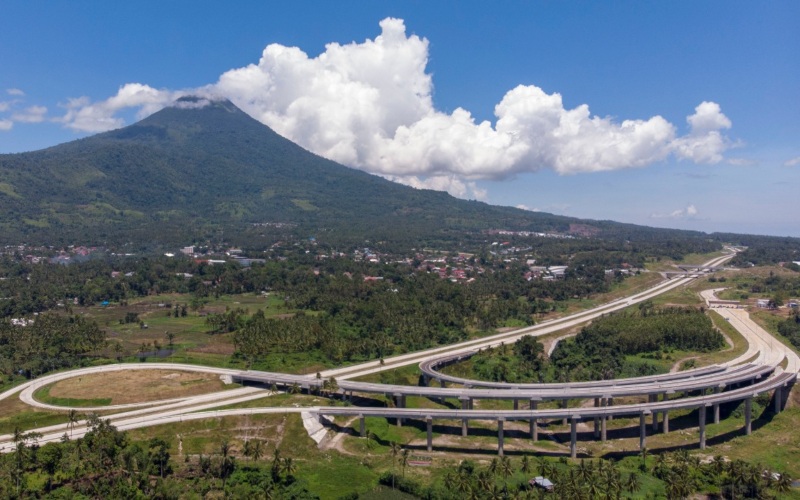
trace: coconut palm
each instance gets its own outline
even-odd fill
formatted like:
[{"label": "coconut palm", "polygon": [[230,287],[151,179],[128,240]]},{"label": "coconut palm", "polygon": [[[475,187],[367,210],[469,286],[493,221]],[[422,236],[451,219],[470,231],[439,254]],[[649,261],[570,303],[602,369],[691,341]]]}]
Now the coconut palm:
[{"label": "coconut palm", "polygon": [[405,475],[405,471],[406,467],[408,464],[410,456],[410,452],[409,450],[404,448],[401,452],[399,460],[402,468],[402,472],[403,478]]},{"label": "coconut palm", "polygon": [[529,457],[525,454],[521,460],[520,467],[520,471],[527,474],[530,472],[531,468]]}]

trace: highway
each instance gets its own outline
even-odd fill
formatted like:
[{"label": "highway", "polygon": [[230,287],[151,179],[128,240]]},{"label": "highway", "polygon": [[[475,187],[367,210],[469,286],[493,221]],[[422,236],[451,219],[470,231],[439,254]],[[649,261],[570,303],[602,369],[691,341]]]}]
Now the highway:
[{"label": "highway", "polygon": [[[573,315],[514,331],[452,345],[385,359],[384,363],[372,362],[321,372],[320,377],[163,363],[109,365],[53,374],[26,383],[0,394],[0,400],[17,395],[27,404],[51,410],[66,410],[62,407],[37,402],[32,396],[38,388],[70,377],[121,370],[164,369],[213,373],[243,382],[288,388],[296,385],[305,389],[320,388],[327,378],[336,377],[339,391],[351,400],[354,393],[383,394],[394,398],[397,408],[356,407],[262,408],[219,410],[212,409],[269,396],[269,391],[249,386],[205,395],[142,403],[78,409],[83,412],[96,411],[122,411],[105,417],[122,430],[199,418],[213,418],[231,415],[274,413],[312,413],[319,416],[349,415],[359,417],[362,435],[366,416],[396,418],[399,426],[406,419],[421,419],[428,424],[428,450],[432,449],[432,422],[438,419],[462,421],[462,435],[467,435],[469,420],[494,420],[498,426],[498,453],[503,454],[503,421],[528,420],[532,439],[537,439],[539,420],[556,418],[567,419],[571,422],[570,456],[576,456],[576,423],[582,419],[594,420],[596,438],[606,440],[606,421],[615,416],[640,416],[640,446],[644,446],[646,435],[645,416],[652,416],[654,430],[661,414],[663,432],[669,432],[669,411],[698,408],[700,416],[698,424],[700,448],[705,448],[706,407],[710,407],[715,422],[719,421],[719,404],[743,400],[748,408],[755,395],[774,390],[775,411],[781,411],[784,397],[797,377],[800,361],[797,355],[755,324],[743,310],[716,308],[749,342],[748,352],[723,364],[682,372],[642,378],[563,384],[497,384],[446,377],[435,371],[435,367],[484,348],[515,340],[525,335],[543,335],[579,325],[599,316],[643,301],[689,283],[699,277],[699,273],[663,282],[645,291]],[[388,385],[353,381],[356,377],[419,362],[428,382],[439,378],[441,387]],[[404,409],[407,396],[460,400],[462,409]],[[86,431],[85,421],[72,428],[64,424],[34,430],[43,434],[40,443],[59,440],[65,433],[79,437]],[[595,407],[538,409],[539,402],[570,399],[594,399]],[[482,399],[503,399],[514,401],[514,410],[475,410],[472,402]],[[613,398],[646,397],[646,402],[613,406]],[[13,448],[12,436],[0,436],[0,451],[8,451]],[[704,267],[719,266],[732,256],[728,255],[710,260]],[[458,382],[462,387],[444,387],[444,382]],[[702,295],[708,301],[714,298],[713,291]],[[750,433],[749,411],[745,432]],[[528,406],[519,410],[519,401]]]}]

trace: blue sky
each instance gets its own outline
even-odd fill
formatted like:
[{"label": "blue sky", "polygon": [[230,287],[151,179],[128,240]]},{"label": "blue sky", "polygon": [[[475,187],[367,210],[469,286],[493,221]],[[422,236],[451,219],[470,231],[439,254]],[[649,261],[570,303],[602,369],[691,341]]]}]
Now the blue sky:
[{"label": "blue sky", "polygon": [[186,2],[50,2],[11,0],[3,3],[0,28],[0,154],[39,149],[131,123],[186,93],[229,98],[251,115],[309,149],[343,163],[415,186],[444,189],[460,197],[574,216],[689,229],[800,236],[800,57],[799,2],[464,2]]}]

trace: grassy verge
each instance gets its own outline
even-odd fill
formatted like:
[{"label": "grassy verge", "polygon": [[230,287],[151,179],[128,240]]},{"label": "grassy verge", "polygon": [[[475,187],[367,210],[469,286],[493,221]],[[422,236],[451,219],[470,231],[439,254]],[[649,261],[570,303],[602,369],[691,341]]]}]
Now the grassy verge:
[{"label": "grassy verge", "polygon": [[54,397],[50,395],[50,391],[53,385],[48,385],[36,390],[33,395],[34,399],[43,403],[53,405],[67,407],[91,407],[106,406],[111,404],[113,398],[76,399],[72,398]]}]

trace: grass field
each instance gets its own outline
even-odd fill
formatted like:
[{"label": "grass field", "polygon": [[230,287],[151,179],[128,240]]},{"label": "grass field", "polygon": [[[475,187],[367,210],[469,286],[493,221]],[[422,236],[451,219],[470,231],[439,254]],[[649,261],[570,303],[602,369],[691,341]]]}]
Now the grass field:
[{"label": "grass field", "polygon": [[41,388],[35,392],[36,399],[45,403],[67,406],[100,406],[155,401],[203,394],[222,390],[232,386],[223,384],[218,375],[195,372],[160,370],[128,370],[69,378]]}]

